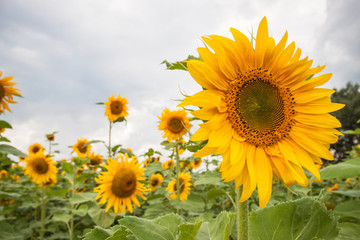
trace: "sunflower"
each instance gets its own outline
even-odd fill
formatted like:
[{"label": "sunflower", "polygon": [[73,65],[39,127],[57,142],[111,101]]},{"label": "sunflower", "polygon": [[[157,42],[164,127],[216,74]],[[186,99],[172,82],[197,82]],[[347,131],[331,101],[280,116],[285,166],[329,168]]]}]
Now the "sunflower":
[{"label": "sunflower", "polygon": [[38,152],[44,152],[45,150],[42,145],[38,143],[33,143],[35,144],[30,145],[28,149],[30,155],[31,154],[36,154]]},{"label": "sunflower", "polygon": [[160,173],[156,173],[156,174],[151,175],[150,180],[150,187],[152,190],[156,190],[157,186],[161,186],[163,179],[162,175]]},{"label": "sunflower", "polygon": [[[191,188],[192,184],[190,181],[191,179],[190,172],[184,173],[180,173],[179,177],[180,193],[180,200],[183,201],[187,200],[187,198],[189,194],[190,186]],[[170,199],[175,199],[179,196],[177,196],[177,192],[176,179],[173,179],[168,185],[166,189],[170,194]]]},{"label": "sunflower", "polygon": [[0,171],[0,179],[3,178],[7,178],[8,176],[8,172],[4,169]]},{"label": "sunflower", "polygon": [[2,71],[0,71],[0,113],[4,113],[5,109],[11,112],[10,107],[9,109],[8,103],[17,103],[17,102],[13,100],[13,95],[21,96],[21,95],[18,91],[20,90],[12,87],[15,85],[16,85],[16,83],[10,81],[14,78],[12,76],[8,77],[5,77],[1,79]]},{"label": "sunflower", "polygon": [[174,160],[171,159],[167,161],[162,164],[162,168],[166,170],[167,169],[172,168],[176,165],[175,164]]},{"label": "sunflower", "polygon": [[163,134],[163,138],[167,138],[167,139],[170,143],[172,140],[176,140],[181,139],[183,135],[185,135],[192,125],[188,122],[190,118],[187,118],[187,112],[184,110],[180,110],[170,111],[169,109],[165,108],[162,114],[158,118],[161,120],[159,126],[158,124],[158,129],[160,130],[164,130]]},{"label": "sunflower", "polygon": [[98,193],[96,200],[100,199],[99,205],[107,203],[106,211],[113,207],[115,213],[120,213],[128,211],[131,213],[133,212],[133,203],[140,208],[140,204],[137,198],[138,196],[145,200],[144,194],[147,190],[144,186],[144,184],[139,182],[146,179],[142,176],[145,168],[140,168],[140,162],[139,164],[134,156],[130,158],[125,153],[125,158],[120,154],[120,164],[118,158],[114,159],[109,158],[106,165],[103,166],[107,169],[107,172],[101,172],[99,176],[94,180],[101,185],[94,188],[94,191]]},{"label": "sunflower", "polygon": [[180,168],[189,168],[190,170],[191,166],[191,163],[189,161],[183,160],[185,161],[181,161],[180,164]]},{"label": "sunflower", "polygon": [[223,158],[221,169],[223,179],[228,182],[235,180],[237,187],[243,186],[241,202],[247,200],[257,186],[260,207],[265,207],[271,195],[273,174],[279,178],[288,186],[298,183],[303,186],[308,186],[308,180],[302,168],[307,169],[319,179],[320,175],[314,163],[322,163],[321,158],[333,161],[333,157],[329,150],[329,145],[336,142],[341,133],[335,129],[341,126],[340,122],[328,113],[341,109],[344,105],[331,102],[330,96],[335,90],[316,87],[330,80],[331,74],[325,74],[311,78],[315,74],[323,70],[325,66],[310,68],[313,61],[306,58],[300,59],[301,49],[295,50],[295,44],[291,43],[286,48],[287,31],[278,44],[268,34],[267,21],[265,16],[260,23],[256,37],[255,49],[248,38],[238,30],[230,28],[234,40],[215,35],[202,38],[208,47],[198,48],[201,60],[191,60],[187,62],[188,71],[195,80],[205,89],[183,100],[177,107],[192,105],[201,109],[191,112],[194,116],[205,121],[192,136],[191,141],[209,140],[204,147],[193,156],[202,157],[211,154],[221,154]]},{"label": "sunflower", "polygon": [[46,137],[48,141],[54,141],[55,137],[54,134],[47,134]]},{"label": "sunflower", "polygon": [[105,112],[105,116],[108,116],[109,121],[113,122],[117,120],[118,118],[122,117],[126,117],[128,114],[127,109],[128,111],[128,109],[126,105],[128,103],[127,99],[120,96],[120,93],[116,99],[113,94],[107,99],[110,101],[106,102],[105,103],[106,107]]},{"label": "sunflower", "polygon": [[85,146],[84,145],[88,143],[88,140],[85,138],[81,138],[79,139],[78,139],[76,144],[72,146],[74,153],[75,151],[78,156],[78,157],[83,158],[90,153],[91,147],[91,145],[89,144]]},{"label": "sunflower", "polygon": [[202,159],[201,158],[197,158],[193,160],[191,164],[192,168],[195,169],[199,167],[202,163]]},{"label": "sunflower", "polygon": [[101,155],[99,154],[95,154],[94,152],[90,152],[87,156],[89,159],[89,165],[96,166],[96,165],[100,165],[102,163],[102,159],[103,160]]},{"label": "sunflower", "polygon": [[41,186],[50,182],[56,182],[56,175],[58,171],[59,170],[55,167],[53,159],[45,155],[43,151],[39,151],[36,153],[32,154],[27,158],[25,158],[26,164],[25,172],[24,174],[29,176],[33,182],[34,182]]},{"label": "sunflower", "polygon": [[5,132],[6,128],[0,128],[0,134]]},{"label": "sunflower", "polygon": [[328,191],[331,191],[338,190],[339,186],[336,182],[334,185],[328,188]]}]

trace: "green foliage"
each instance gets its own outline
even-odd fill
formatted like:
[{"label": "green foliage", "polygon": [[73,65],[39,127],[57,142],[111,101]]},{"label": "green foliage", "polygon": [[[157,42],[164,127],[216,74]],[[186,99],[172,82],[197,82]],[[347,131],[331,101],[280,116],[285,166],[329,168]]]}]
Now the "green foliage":
[{"label": "green foliage", "polygon": [[28,156],[16,148],[9,145],[4,144],[0,144],[0,153],[5,154],[11,154],[15,156],[22,157],[26,157]]},{"label": "green foliage", "polygon": [[334,165],[328,166],[324,168],[319,171],[321,175],[321,179],[325,180],[329,179],[338,178],[360,177],[360,158],[355,158],[357,159],[350,159],[344,162],[339,163]]},{"label": "green foliage", "polygon": [[338,234],[337,221],[333,214],[326,210],[325,206],[316,201],[309,198],[304,198],[297,200],[279,204],[275,206],[257,210],[251,214],[250,218],[249,235],[250,239],[262,239],[266,240],[271,239],[295,239],[299,240],[318,239],[325,239],[330,240],[336,238]]},{"label": "green foliage", "polygon": [[187,71],[187,65],[186,61],[193,60],[199,60],[199,58],[191,55],[189,55],[186,60],[180,61],[178,61],[171,63],[166,60],[165,60],[160,64],[166,64],[167,69],[170,70],[183,70]]}]

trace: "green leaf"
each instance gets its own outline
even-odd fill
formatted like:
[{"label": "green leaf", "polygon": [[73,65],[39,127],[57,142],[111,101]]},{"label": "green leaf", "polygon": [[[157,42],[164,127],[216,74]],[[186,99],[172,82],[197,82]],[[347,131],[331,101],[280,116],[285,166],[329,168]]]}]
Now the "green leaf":
[{"label": "green leaf", "polygon": [[204,221],[200,220],[196,219],[198,220],[194,223],[187,223],[179,225],[179,234],[177,239],[180,240],[195,240],[197,234],[199,229],[203,222]]},{"label": "green leaf", "polygon": [[345,129],[344,134],[348,134],[353,135],[360,134],[360,128],[355,129],[357,130],[346,130]]},{"label": "green leaf", "polygon": [[220,189],[214,189],[216,188],[212,189],[206,193],[206,198],[207,196],[208,200],[211,200],[215,198],[220,197],[227,194],[226,193],[224,190]]},{"label": "green leaf", "polygon": [[130,157],[134,156],[134,154],[130,151],[124,148],[120,148],[119,152],[123,154],[125,154],[125,153]]},{"label": "green leaf", "polygon": [[187,71],[187,63],[185,61],[194,59],[198,60],[200,59],[194,56],[190,55],[189,55],[187,59],[183,61],[176,61],[178,62],[171,63],[166,60],[165,60],[160,64],[166,64],[167,69],[172,70],[183,70]]},{"label": "green leaf", "polygon": [[335,239],[339,240],[358,240],[360,235],[360,225],[355,223],[345,222],[339,224],[340,230],[338,238]]},{"label": "green leaf", "polygon": [[179,225],[184,223],[184,221],[182,217],[176,214],[169,214],[164,216],[156,218],[154,221],[156,223],[164,227],[170,232],[171,232],[175,240],[178,231],[178,227]]},{"label": "green leaf", "polygon": [[12,126],[7,122],[3,120],[0,120],[0,128],[8,128],[12,129]]},{"label": "green leaf", "polygon": [[[235,221],[236,215],[233,213],[225,212],[221,212],[217,217],[217,218],[210,221],[202,224],[197,234],[196,239],[197,240],[228,240],[233,226]],[[254,238],[250,238],[248,239],[252,239]]]},{"label": "green leaf", "polygon": [[19,234],[14,228],[13,226],[4,221],[1,221],[0,224],[0,233],[1,239],[12,240],[21,240],[25,238]]},{"label": "green leaf", "polygon": [[73,165],[71,163],[67,162],[62,162],[62,169],[69,174],[72,174],[73,172]]},{"label": "green leaf", "polygon": [[122,226],[115,226],[117,227],[111,230],[117,229],[111,237],[106,238],[106,240],[123,240],[128,239],[128,240],[132,239],[136,240],[136,239],[132,233],[128,231],[128,229]]},{"label": "green leaf", "polygon": [[82,146],[83,148],[91,144],[102,142],[105,142],[101,140],[92,140],[86,143]]},{"label": "green leaf", "polygon": [[13,198],[17,198],[21,197],[21,194],[17,193],[9,192],[0,191],[0,198],[7,197]]},{"label": "green leaf", "polygon": [[0,142],[10,142],[10,140],[5,137],[1,136],[0,137]]},{"label": "green leaf", "polygon": [[127,216],[117,222],[121,225],[125,227],[131,231],[138,240],[175,240],[175,239],[172,233],[168,228],[156,223],[153,219],[153,221],[133,216]]},{"label": "green leaf", "polygon": [[325,239],[329,240],[334,239],[338,234],[337,221],[332,212],[327,210],[323,204],[309,198],[303,198],[298,200],[282,203],[275,206],[265,208],[252,212],[249,219],[249,239],[267,240],[270,239],[304,240],[315,239]]},{"label": "green leaf", "polygon": [[76,215],[81,216],[85,216],[87,214],[88,210],[88,206],[87,204],[84,204],[80,205],[77,209],[73,209],[72,212]]},{"label": "green leaf", "polygon": [[342,217],[349,217],[358,218],[356,219],[360,220],[360,200],[349,200],[351,201],[347,201],[339,203],[335,208],[334,211],[335,214]]},{"label": "green leaf", "polygon": [[70,214],[62,213],[54,213],[53,218],[52,216],[52,221],[55,222],[64,222],[66,224],[69,222],[71,217]]},{"label": "green leaf", "polygon": [[149,219],[153,219],[164,214],[164,205],[163,203],[159,203],[157,204],[150,204],[145,211],[143,217]]},{"label": "green leaf", "polygon": [[360,191],[355,189],[352,189],[348,190],[334,190],[330,192],[333,193],[342,195],[350,197],[360,197]]},{"label": "green leaf", "polygon": [[146,176],[150,176],[157,172],[162,172],[163,170],[161,166],[161,163],[159,162],[154,162],[147,166],[145,172],[144,170],[144,175]]},{"label": "green leaf", "polygon": [[328,166],[320,170],[321,179],[326,180],[328,179],[339,178],[360,177],[360,159],[358,158],[356,159],[352,159],[333,165]]},{"label": "green leaf", "polygon": [[181,201],[177,199],[171,199],[170,201],[171,205],[175,207],[177,209],[181,209],[193,212],[198,212],[196,213],[203,212],[205,209],[205,203],[203,198],[199,195],[192,193],[191,193],[186,201]]},{"label": "green leaf", "polygon": [[113,233],[113,231],[108,229],[104,229],[98,226],[94,226],[96,227],[90,231],[90,232],[86,234],[84,240],[104,240],[111,236]]},{"label": "green leaf", "polygon": [[101,208],[97,205],[93,205],[89,210],[88,213],[94,222],[96,224],[102,227],[107,228],[111,226],[115,220],[115,218],[116,214],[112,212],[105,212],[105,210]]},{"label": "green leaf", "polygon": [[22,152],[14,147],[13,147],[9,145],[4,144],[0,144],[0,153],[5,154],[11,154],[15,156],[22,157],[27,157],[27,155]]},{"label": "green leaf", "polygon": [[215,185],[221,182],[221,178],[219,173],[207,171],[198,178],[194,183],[196,185],[206,185],[211,184]]},{"label": "green leaf", "polygon": [[77,204],[86,202],[91,201],[95,201],[95,199],[97,195],[97,193],[91,192],[84,192],[82,193],[77,193],[72,196],[69,200],[71,204]]}]

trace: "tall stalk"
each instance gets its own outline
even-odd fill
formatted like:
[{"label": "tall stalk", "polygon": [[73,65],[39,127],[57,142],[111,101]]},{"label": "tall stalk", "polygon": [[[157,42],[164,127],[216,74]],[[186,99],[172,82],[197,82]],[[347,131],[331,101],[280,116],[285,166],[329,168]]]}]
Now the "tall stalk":
[{"label": "tall stalk", "polygon": [[179,145],[177,142],[176,147],[176,183],[177,193],[177,197],[180,201],[180,182],[179,180],[180,168],[179,151]]},{"label": "tall stalk", "polygon": [[[71,203],[70,223],[70,226],[68,226],[69,232],[69,239],[72,240],[74,239],[74,235],[73,237],[74,231],[74,215],[73,211],[75,208],[75,204]],[[75,162],[74,161],[72,185],[71,198],[74,196],[76,189],[76,178],[77,166]]]},{"label": "tall stalk", "polygon": [[249,216],[248,207],[248,200],[244,201],[245,202],[240,202],[240,188],[237,188],[236,191],[236,219],[237,235],[237,239],[240,240],[248,240],[248,214]]},{"label": "tall stalk", "polygon": [[41,226],[40,239],[43,240],[45,235],[45,223],[46,209],[45,192],[45,188],[46,187],[42,186],[41,195]]}]

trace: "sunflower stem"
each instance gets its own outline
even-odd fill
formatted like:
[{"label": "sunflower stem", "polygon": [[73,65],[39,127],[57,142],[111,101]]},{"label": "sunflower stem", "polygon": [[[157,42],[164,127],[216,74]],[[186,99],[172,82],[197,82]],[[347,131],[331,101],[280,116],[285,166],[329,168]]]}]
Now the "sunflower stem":
[{"label": "sunflower stem", "polygon": [[108,149],[108,157],[111,158],[111,137],[112,123],[113,122],[109,121],[109,134]]},{"label": "sunflower stem", "polygon": [[248,200],[244,201],[245,202],[240,202],[240,188],[237,188],[236,191],[236,219],[237,235],[237,239],[240,240],[248,240]]},{"label": "sunflower stem", "polygon": [[40,239],[43,240],[45,235],[45,220],[46,210],[45,193],[45,188],[46,187],[42,186],[41,197],[41,226]]},{"label": "sunflower stem", "polygon": [[179,180],[180,168],[179,151],[179,144],[176,144],[176,185],[177,193],[177,197],[180,201],[180,182]]},{"label": "sunflower stem", "polygon": [[[74,215],[73,210],[75,205],[71,203],[70,223],[69,232],[69,239],[72,240],[73,240],[74,222]],[[77,166],[74,162],[73,174],[72,185],[71,197],[73,197],[75,193],[76,187],[76,178]]]}]

